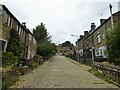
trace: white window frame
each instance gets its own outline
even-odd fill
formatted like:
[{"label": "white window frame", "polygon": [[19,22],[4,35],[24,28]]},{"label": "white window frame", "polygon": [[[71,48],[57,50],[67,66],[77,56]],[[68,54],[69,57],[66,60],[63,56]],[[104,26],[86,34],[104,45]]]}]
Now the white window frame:
[{"label": "white window frame", "polygon": [[100,49],[100,56],[103,56],[103,51],[104,50]]},{"label": "white window frame", "polygon": [[18,33],[18,30],[19,26],[17,25],[16,30]]},{"label": "white window frame", "polygon": [[104,41],[105,37],[105,34],[102,34],[102,38]]},{"label": "white window frame", "polygon": [[33,38],[33,43],[36,44],[36,41],[34,37]]},{"label": "white window frame", "polygon": [[20,29],[19,23],[17,26],[17,31],[19,35]]},{"label": "white window frame", "polygon": [[97,49],[96,52],[96,56],[99,56],[99,49]]},{"label": "white window frame", "polygon": [[20,36],[21,32],[21,27],[19,25],[19,32],[18,32]]},{"label": "white window frame", "polygon": [[99,33],[97,36],[97,43],[100,43],[101,42],[101,38]]},{"label": "white window frame", "polygon": [[4,52],[6,52],[6,48],[7,48],[8,41],[1,38],[0,39],[0,40],[6,42],[6,44],[5,42]]},{"label": "white window frame", "polygon": [[2,6],[2,5],[0,5],[0,15],[2,15],[2,9],[3,11]]},{"label": "white window frame", "polygon": [[23,28],[23,38],[25,38],[25,32]]},{"label": "white window frame", "polygon": [[32,36],[29,32],[29,40],[31,41],[32,40]]},{"label": "white window frame", "polygon": [[3,23],[7,25],[8,25],[8,20],[9,16],[7,12],[5,11],[4,10],[3,19]]},{"label": "white window frame", "polygon": [[8,19],[8,24],[7,22],[8,27],[11,27],[12,25],[12,18],[9,14]]},{"label": "white window frame", "polygon": [[24,35],[23,34],[23,28],[21,28],[20,36]]}]

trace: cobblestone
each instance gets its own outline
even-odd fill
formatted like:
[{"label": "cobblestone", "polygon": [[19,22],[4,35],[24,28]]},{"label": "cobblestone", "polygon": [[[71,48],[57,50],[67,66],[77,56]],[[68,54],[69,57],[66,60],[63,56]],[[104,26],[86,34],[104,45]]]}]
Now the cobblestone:
[{"label": "cobblestone", "polygon": [[41,65],[35,70],[28,74],[21,77],[20,76],[20,80],[14,85],[9,88],[117,88],[117,87],[104,81],[100,79],[99,79],[87,71],[91,67],[84,65],[80,64],[72,60],[62,56],[56,56],[51,60],[46,62],[42,65]]}]

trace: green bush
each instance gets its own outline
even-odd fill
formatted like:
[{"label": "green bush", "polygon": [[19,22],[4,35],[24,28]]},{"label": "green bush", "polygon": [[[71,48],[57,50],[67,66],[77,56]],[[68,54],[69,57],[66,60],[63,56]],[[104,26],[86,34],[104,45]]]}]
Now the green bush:
[{"label": "green bush", "polygon": [[37,54],[33,57],[33,61],[37,63],[39,63],[39,60],[41,56]]},{"label": "green bush", "polygon": [[83,64],[84,64],[84,60],[82,59],[80,59],[80,63]]},{"label": "green bush", "polygon": [[120,45],[119,47],[120,43],[120,22],[116,22],[114,26],[114,29],[107,32],[106,33],[106,42],[107,46],[108,60],[110,63],[113,63],[117,65],[120,65]]},{"label": "green bush", "polygon": [[2,52],[2,66],[4,67],[12,65],[15,65],[17,61],[17,57],[16,57],[11,53],[13,52]]},{"label": "green bush", "polygon": [[32,69],[33,69],[37,67],[39,65],[37,63],[33,62],[28,66]]},{"label": "green bush", "polygon": [[13,55],[19,57],[17,58],[21,58],[23,55],[23,51],[24,47],[22,41],[21,43],[20,37],[17,31],[13,29],[11,29],[10,32],[10,38],[8,42],[6,51],[14,53],[13,54]]},{"label": "green bush", "polygon": [[4,90],[15,84],[19,79],[18,80],[19,76],[18,71],[17,73],[14,69],[13,71],[6,72],[2,74],[2,89]]},{"label": "green bush", "polygon": [[42,56],[46,59],[50,58],[51,56],[55,55],[56,51],[56,47],[55,44],[46,42],[47,43],[40,44],[38,45],[37,50],[37,54],[41,55]]},{"label": "green bush", "polygon": [[104,80],[105,81],[109,83],[114,83],[110,80],[112,79],[107,75],[106,75],[103,73],[102,73],[95,69],[89,69],[88,72],[92,73],[94,75],[99,78]]}]

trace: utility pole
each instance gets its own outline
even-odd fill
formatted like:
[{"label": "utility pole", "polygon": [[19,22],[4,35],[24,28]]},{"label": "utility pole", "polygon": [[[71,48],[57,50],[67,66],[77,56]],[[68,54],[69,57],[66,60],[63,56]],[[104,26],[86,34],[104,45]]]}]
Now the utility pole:
[{"label": "utility pole", "polygon": [[112,31],[114,29],[113,22],[112,10],[112,6],[113,5],[109,4],[110,11],[111,19],[111,23]]}]

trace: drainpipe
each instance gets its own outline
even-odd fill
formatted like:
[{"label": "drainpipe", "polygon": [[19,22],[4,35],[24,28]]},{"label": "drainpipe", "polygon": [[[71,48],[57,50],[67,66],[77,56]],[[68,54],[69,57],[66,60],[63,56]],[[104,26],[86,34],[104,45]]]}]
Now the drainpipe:
[{"label": "drainpipe", "polygon": [[27,55],[26,51],[27,49],[26,48],[27,44],[26,46],[27,42],[26,44],[27,40],[27,33],[26,22],[22,22],[22,26],[23,25],[25,29],[25,33],[24,46],[24,53],[23,58],[26,59],[26,53]]},{"label": "drainpipe", "polygon": [[94,63],[94,50],[93,52],[94,48],[93,46],[92,49],[92,63]]}]

